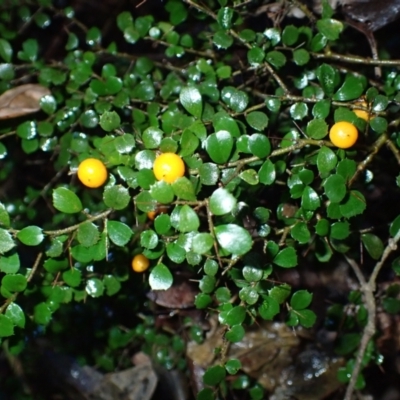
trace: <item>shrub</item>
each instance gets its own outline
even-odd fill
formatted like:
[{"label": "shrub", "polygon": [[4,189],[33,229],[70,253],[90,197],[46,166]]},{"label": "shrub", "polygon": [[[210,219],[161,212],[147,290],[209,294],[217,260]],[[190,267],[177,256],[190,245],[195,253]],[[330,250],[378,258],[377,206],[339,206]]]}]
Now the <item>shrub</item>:
[{"label": "shrub", "polygon": [[[347,395],[365,384],[358,370],[380,357],[375,340],[377,306],[389,313],[399,312],[398,292],[393,284],[377,299],[374,293],[383,267],[389,276],[400,273],[399,260],[391,255],[400,236],[399,193],[400,137],[398,123],[400,77],[396,61],[374,60],[357,52],[351,29],[347,29],[326,3],[321,17],[308,11],[304,19],[268,19],[253,2],[167,1],[161,10],[152,13],[121,11],[107,37],[98,26],[86,26],[71,7],[57,8],[48,0],[8,3],[0,16],[0,80],[2,116],[0,142],[2,201],[0,205],[0,291],[5,301],[0,308],[0,339],[15,356],[29,346],[31,337],[43,335],[77,357],[110,371],[117,367],[117,350],[130,346],[152,353],[159,348],[157,361],[170,368],[185,368],[183,337],[158,332],[145,292],[168,290],[181,275],[199,282],[194,307],[217,317],[227,343],[241,342],[249,326],[262,320],[281,320],[291,327],[313,328],[317,317],[310,287],[293,285],[287,275],[290,268],[305,276],[310,265],[321,271],[344,261],[350,266],[359,286],[347,299],[359,312],[346,316],[346,304],[336,303],[323,312],[330,330],[341,330],[337,350],[350,361],[338,373],[344,383],[352,376]],[[207,369],[198,399],[211,399],[227,390],[226,373],[235,375],[242,364],[222,351],[217,363]],[[89,158],[99,159],[107,167],[108,177],[103,187],[87,188],[77,179],[78,164]],[[184,161],[184,175],[169,182],[155,178],[152,164],[161,153],[174,153]],[[328,138],[330,126],[343,120],[358,130],[358,141],[347,149],[336,148]],[[131,270],[132,257],[142,253],[150,262],[150,269],[139,275]],[[48,51],[48,32],[62,39],[55,59]],[[256,385],[248,388],[252,399],[264,397],[262,388]],[[196,323],[189,328],[190,337],[201,340],[202,331]],[[382,68],[381,82],[374,78],[374,65]],[[93,345],[73,350],[78,339]],[[370,118],[357,118],[356,108],[368,113]],[[79,322],[77,332],[71,331],[71,321]],[[23,82],[31,85],[13,92]]]}]

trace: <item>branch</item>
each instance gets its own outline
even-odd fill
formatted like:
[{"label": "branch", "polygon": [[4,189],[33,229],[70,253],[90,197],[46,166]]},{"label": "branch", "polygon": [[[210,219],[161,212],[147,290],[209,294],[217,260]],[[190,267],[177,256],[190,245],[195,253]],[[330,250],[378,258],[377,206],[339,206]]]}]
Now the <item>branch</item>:
[{"label": "branch", "polygon": [[380,260],[376,264],[367,283],[358,264],[353,260],[346,257],[347,260],[354,272],[360,284],[362,293],[364,294],[365,302],[365,306],[368,312],[368,318],[366,327],[364,328],[351,377],[345,393],[344,400],[351,400],[354,391],[358,376],[360,372],[367,345],[374,335],[376,331],[376,327],[375,323],[376,317],[376,304],[374,294],[376,287],[376,280],[379,273],[390,254],[397,249],[397,243],[400,239],[400,229],[395,236],[389,240]]}]

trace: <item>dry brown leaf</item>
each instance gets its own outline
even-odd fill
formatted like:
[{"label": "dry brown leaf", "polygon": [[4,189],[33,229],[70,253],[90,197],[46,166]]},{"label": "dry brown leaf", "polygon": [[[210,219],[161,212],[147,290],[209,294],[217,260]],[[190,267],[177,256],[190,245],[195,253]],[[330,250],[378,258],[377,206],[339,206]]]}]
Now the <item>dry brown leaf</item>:
[{"label": "dry brown leaf", "polygon": [[40,110],[40,99],[44,96],[52,94],[49,89],[38,84],[25,84],[6,91],[0,97],[0,120],[8,119],[22,116],[36,112]]}]

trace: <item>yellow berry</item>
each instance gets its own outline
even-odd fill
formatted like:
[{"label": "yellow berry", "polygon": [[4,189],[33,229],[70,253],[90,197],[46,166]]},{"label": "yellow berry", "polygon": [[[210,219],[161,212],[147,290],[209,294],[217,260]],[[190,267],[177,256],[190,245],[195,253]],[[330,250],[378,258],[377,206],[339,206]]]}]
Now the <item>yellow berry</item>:
[{"label": "yellow berry", "polygon": [[133,257],[131,265],[133,270],[133,271],[138,272],[138,273],[143,272],[149,268],[150,263],[148,258],[142,254],[138,254]]},{"label": "yellow berry", "polygon": [[157,215],[162,214],[168,212],[168,207],[162,206],[161,206],[156,209],[157,210],[147,212],[147,215],[148,219],[153,220],[155,219]]},{"label": "yellow berry", "polygon": [[88,158],[83,161],[79,164],[77,174],[80,181],[86,186],[92,188],[97,188],[101,186],[106,182],[108,175],[107,170],[103,162],[97,159],[93,158]]},{"label": "yellow berry", "polygon": [[329,136],[331,141],[336,147],[340,148],[345,149],[349,148],[355,144],[358,138],[358,131],[356,127],[352,124],[345,121],[335,123],[330,129]]},{"label": "yellow berry", "polygon": [[185,172],[185,166],[183,161],[179,155],[172,153],[163,153],[156,158],[153,167],[153,171],[155,176],[158,181],[162,180],[168,183],[173,183],[177,179],[183,176]]},{"label": "yellow berry", "polygon": [[[353,109],[354,113],[358,116],[356,117],[363,119],[368,122],[370,118],[369,112],[364,110],[358,109]],[[367,103],[364,101],[360,102],[358,102],[354,103],[365,108],[367,108]]]}]

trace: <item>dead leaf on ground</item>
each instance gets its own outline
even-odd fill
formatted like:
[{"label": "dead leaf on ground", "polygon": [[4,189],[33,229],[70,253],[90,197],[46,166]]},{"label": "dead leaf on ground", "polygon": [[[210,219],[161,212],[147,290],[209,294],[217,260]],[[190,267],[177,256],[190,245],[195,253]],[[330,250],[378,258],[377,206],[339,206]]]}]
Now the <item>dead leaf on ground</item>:
[{"label": "dead leaf on ground", "polygon": [[0,96],[0,120],[9,119],[22,116],[36,112],[40,110],[40,101],[43,96],[50,95],[51,93],[49,89],[39,84],[26,84],[8,90]]}]

